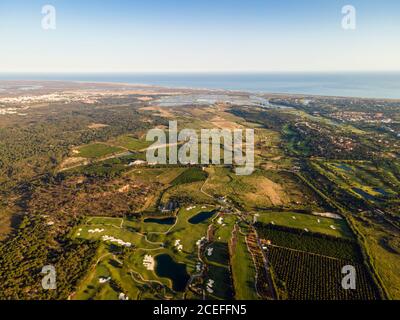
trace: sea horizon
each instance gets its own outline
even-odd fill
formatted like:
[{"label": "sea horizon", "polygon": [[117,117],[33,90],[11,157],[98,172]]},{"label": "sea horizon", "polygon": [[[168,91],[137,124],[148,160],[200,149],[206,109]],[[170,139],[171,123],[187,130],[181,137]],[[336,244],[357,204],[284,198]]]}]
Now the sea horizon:
[{"label": "sea horizon", "polygon": [[287,94],[364,98],[387,99],[400,99],[400,71],[349,71],[327,72],[283,72],[136,72],[120,72],[116,73],[108,72],[66,72],[58,73],[14,72],[0,73],[0,81],[64,81],[110,83],[121,83],[139,85],[159,86],[173,88],[182,88],[241,91],[254,93]]}]

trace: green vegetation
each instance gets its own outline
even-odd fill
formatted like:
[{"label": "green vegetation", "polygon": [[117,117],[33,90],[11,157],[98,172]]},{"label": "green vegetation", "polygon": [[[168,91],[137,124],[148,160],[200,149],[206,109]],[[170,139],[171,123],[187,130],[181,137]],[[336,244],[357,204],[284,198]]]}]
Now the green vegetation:
[{"label": "green vegetation", "polygon": [[[206,248],[204,255],[204,259],[207,264],[207,270],[206,285],[209,280],[213,280],[213,285],[212,287],[213,293],[206,292],[208,297],[219,299],[233,299],[235,295],[233,286],[232,273],[231,275],[230,261],[231,255],[229,249],[229,245],[234,225],[236,221],[236,217],[232,215],[227,215],[219,214],[214,220],[212,226],[212,241]],[[208,254],[208,250],[212,250],[210,255]]]},{"label": "green vegetation", "polygon": [[117,138],[114,142],[114,144],[115,144],[131,151],[140,151],[145,149],[149,147],[152,143],[147,141],[138,139],[133,137],[129,135],[125,135]]},{"label": "green vegetation", "polygon": [[174,186],[180,185],[181,184],[185,184],[194,182],[203,181],[207,178],[207,174],[201,168],[197,167],[192,167],[186,170],[170,183]]},{"label": "green vegetation", "polygon": [[[379,299],[385,290],[390,298],[400,298],[399,252],[400,202],[400,149],[396,135],[400,128],[397,102],[379,101],[379,114],[374,100],[265,95],[272,105],[268,108],[217,103],[211,106],[165,108],[155,114],[146,108],[148,102],[133,95],[101,95],[95,105],[72,103],[66,105],[50,103],[25,110],[30,116],[0,115],[0,299],[118,299],[122,293],[130,299],[248,299],[275,299],[274,285],[279,299]],[[201,166],[134,164],[135,159],[146,160],[144,151],[151,143],[142,139],[150,128],[167,126],[169,118],[179,119],[179,128],[255,127],[255,172],[249,176],[236,176],[233,166],[214,165]],[[348,263],[356,267],[358,283],[356,291],[343,291],[340,286],[341,268]],[[58,291],[46,291],[41,288],[41,267],[49,264],[56,266]],[[312,212],[339,212],[343,220],[314,216]],[[289,108],[273,108],[274,103]],[[222,157],[224,147],[218,142]],[[267,259],[272,268],[265,268]],[[258,222],[253,225],[255,214]]]},{"label": "green vegetation", "polygon": [[[104,295],[110,298],[122,292],[133,298],[142,298],[150,292],[156,292],[156,287],[161,285],[163,289],[159,296],[162,297],[177,294],[172,291],[175,286],[170,278],[160,278],[155,271],[146,269],[143,264],[146,255],[156,256],[162,254],[168,254],[176,263],[186,265],[187,271],[191,273],[195,272],[195,268],[197,248],[197,241],[206,235],[208,226],[213,221],[209,220],[190,226],[188,220],[206,208],[203,206],[189,209],[181,209],[177,216],[176,223],[172,225],[151,222],[149,223],[137,218],[121,218],[95,217],[89,218],[83,223],[74,228],[71,232],[71,238],[75,240],[95,241],[101,243],[102,252],[97,254],[99,261],[95,269],[87,275],[86,280],[81,284],[79,294],[74,298],[78,299],[89,296],[100,298]],[[112,278],[107,284],[99,284],[99,278]],[[124,242],[122,244],[118,243],[118,239]],[[178,249],[178,245],[182,245],[182,249]],[[214,209],[209,206],[209,210]],[[125,276],[126,280],[122,281]]]},{"label": "green vegetation", "polygon": [[393,171],[384,164],[380,163],[374,163],[367,161],[329,162],[321,161],[314,161],[312,165],[315,170],[330,180],[341,189],[355,197],[359,198],[367,202],[371,202],[378,205],[384,200],[388,204],[393,202],[397,203],[397,193],[400,188],[400,180]]},{"label": "green vegetation", "polygon": [[272,245],[289,248],[306,252],[332,257],[344,260],[358,262],[362,261],[360,251],[356,242],[352,240],[332,237],[320,234],[317,234],[290,228],[257,223],[256,227],[261,238],[271,241]]},{"label": "green vegetation", "polygon": [[232,286],[232,282],[230,273],[229,266],[221,266],[213,264],[209,264],[208,267],[207,277],[205,279],[206,285],[210,280],[214,281],[213,288],[213,293],[208,293],[207,296],[212,297],[223,300],[231,300],[234,298],[234,294]]},{"label": "green vegetation", "polygon": [[235,298],[239,300],[258,300],[259,298],[255,290],[256,286],[255,281],[256,272],[252,258],[246,244],[245,237],[243,234],[240,233],[235,236],[237,236],[236,243],[233,251],[234,253],[231,258],[231,264],[233,280],[235,291]]},{"label": "green vegetation", "polygon": [[117,147],[101,143],[96,143],[84,146],[75,149],[79,152],[73,155],[86,158],[98,158],[124,151],[124,149]]},{"label": "green vegetation", "polygon": [[207,262],[228,267],[229,265],[229,250],[228,243],[217,241],[206,247],[213,250],[211,256],[206,256]]},{"label": "green vegetation", "polygon": [[295,251],[285,248],[275,247],[269,246],[268,253],[275,277],[279,280],[288,299],[295,300],[374,300],[380,297],[371,279],[363,266],[359,264],[355,264],[357,279],[357,283],[356,290],[346,290],[342,288],[341,284],[343,277],[342,268],[347,265],[346,261],[334,259],[327,257],[304,252]]},{"label": "green vegetation", "polygon": [[341,237],[352,238],[353,236],[345,220],[332,219],[309,214],[301,214],[293,212],[258,212],[257,222],[268,224],[275,223],[276,225],[300,229],[304,231],[306,229],[311,232],[324,234],[337,237]]},{"label": "green vegetation", "polygon": [[399,231],[392,226],[387,224],[386,222],[376,221],[361,214],[360,217],[354,220],[356,226],[363,236],[365,243],[365,245],[371,257],[374,268],[376,269],[391,299],[400,299],[400,276],[398,273],[398,268],[400,247],[397,240],[398,240],[400,236]]},{"label": "green vegetation", "polygon": [[[107,240],[103,240],[103,237],[112,237],[118,240],[122,240],[123,242],[133,246],[136,248],[149,249],[156,249],[160,247],[159,244],[155,244],[150,242],[146,240],[145,236],[134,231],[134,229],[132,228],[117,227],[113,225],[109,226],[102,224],[95,225],[91,224],[88,226],[80,225],[78,229],[74,233],[72,237],[78,239],[82,239],[90,241],[101,241],[108,243],[112,243],[118,246],[119,244],[113,241]],[[96,232],[96,230],[103,230],[100,232]],[[90,231],[94,231],[93,233]]]}]

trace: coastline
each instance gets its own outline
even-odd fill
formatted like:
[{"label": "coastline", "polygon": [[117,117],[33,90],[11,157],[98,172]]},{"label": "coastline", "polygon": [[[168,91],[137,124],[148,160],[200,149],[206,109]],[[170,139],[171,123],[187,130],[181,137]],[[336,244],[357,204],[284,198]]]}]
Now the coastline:
[{"label": "coastline", "polygon": [[[275,92],[259,91],[255,92],[243,90],[217,89],[212,88],[186,87],[174,87],[154,85],[148,84],[116,82],[91,81],[69,80],[4,80],[0,79],[0,88],[2,83],[12,82],[15,83],[30,83],[34,84],[43,83],[54,83],[67,84],[69,83],[90,85],[119,86],[131,87],[133,89],[149,89],[166,90],[179,91],[175,94],[204,94],[208,93],[212,94],[251,95],[273,97],[311,98],[330,99],[341,99],[358,100],[379,101],[400,102],[400,98],[371,97],[353,96],[330,95],[298,93],[280,92]],[[4,94],[6,90],[2,89],[0,92]]]}]

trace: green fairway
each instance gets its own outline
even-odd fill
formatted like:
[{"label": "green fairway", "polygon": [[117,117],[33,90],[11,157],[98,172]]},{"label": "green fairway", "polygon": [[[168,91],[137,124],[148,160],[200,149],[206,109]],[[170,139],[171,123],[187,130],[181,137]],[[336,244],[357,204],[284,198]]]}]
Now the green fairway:
[{"label": "green fairway", "polygon": [[260,222],[269,224],[273,223],[277,225],[295,228],[304,230],[305,229],[311,232],[320,233],[329,235],[337,237],[346,237],[351,238],[352,234],[345,220],[335,219],[306,214],[302,214],[290,212],[263,212],[259,213],[258,212],[257,221]]},{"label": "green fairway", "polygon": [[209,296],[219,299],[226,300],[233,300],[234,296],[229,268],[228,266],[221,266],[210,264],[208,267],[208,275],[206,278],[206,283],[213,283],[212,288],[212,292],[207,292]]},{"label": "green fairway", "polygon": [[369,202],[376,203],[383,199],[394,199],[391,201],[396,201],[398,197],[397,196],[400,186],[400,182],[395,173],[394,165],[390,166],[381,164],[380,166],[367,161],[330,162],[326,161],[314,161],[313,166],[316,170],[327,177],[342,189],[355,196]]},{"label": "green fairway", "polygon": [[231,265],[233,277],[233,281],[235,290],[235,298],[238,300],[258,300],[259,298],[256,292],[255,287],[255,282],[256,272],[252,258],[245,241],[245,236],[239,233],[237,238],[237,242],[236,247],[234,251],[235,253],[231,259]]},{"label": "green fairway", "polygon": [[[154,297],[163,298],[166,294],[174,296],[163,285],[168,285],[168,283],[159,280],[151,271],[145,272],[142,264],[143,256],[134,252],[127,255],[128,259],[115,253],[108,245],[101,245],[98,251],[96,264],[89,270],[85,278],[79,283],[77,291],[72,298],[76,300],[85,300],[89,299],[100,300],[118,300],[121,293],[125,294],[130,300],[140,299],[145,295],[151,295]],[[130,258],[137,257],[138,264],[139,268],[137,269]],[[106,281],[103,284],[102,279]]]},{"label": "green fairway", "polygon": [[398,243],[399,235],[398,231],[396,231],[387,226],[386,229],[377,226],[376,222],[369,223],[362,219],[353,219],[353,221],[364,237],[367,249],[377,271],[391,299],[400,300],[400,276],[398,272],[400,263],[400,247]]},{"label": "green fairway", "polygon": [[152,143],[144,140],[140,140],[131,136],[127,135],[126,135],[118,137],[115,141],[115,144],[132,151],[138,151],[143,150],[149,147]]},{"label": "green fairway", "polygon": [[165,237],[168,246],[174,248],[174,250],[179,252],[176,248],[175,243],[178,239],[183,247],[181,254],[197,256],[197,247],[196,242],[206,235],[208,227],[212,222],[213,217],[199,223],[195,224],[189,223],[189,219],[193,217],[202,212],[208,212],[214,209],[212,206],[204,207],[200,205],[196,205],[195,207],[182,208],[179,212],[177,218],[177,222],[175,225],[168,233]]},{"label": "green fairway", "polygon": [[193,167],[186,170],[181,174],[173,181],[172,180],[172,185],[176,186],[177,185],[195,182],[202,181],[206,180],[207,177],[207,173],[205,172],[200,168],[197,167]]},{"label": "green fairway", "polygon": [[124,151],[122,148],[108,145],[107,144],[99,143],[95,143],[77,148],[78,153],[73,154],[78,157],[89,158],[98,158],[112,154]]},{"label": "green fairway", "polygon": [[[140,228],[138,228],[138,223],[134,221],[126,221],[120,218],[104,218],[96,217],[87,220],[85,224],[82,224],[75,228],[72,235],[72,239],[82,239],[92,241],[100,241],[122,246],[147,249],[155,249],[160,248],[160,244],[153,243],[147,240],[144,234],[140,233]],[[120,245],[117,240],[122,240]]]},{"label": "green fairway", "polygon": [[[230,264],[229,242],[232,236],[232,231],[236,220],[236,216],[225,214],[220,214],[213,220],[213,229],[214,231],[213,242],[207,246],[204,255],[204,260],[207,264],[207,268],[206,286],[211,279],[212,283],[212,287],[207,289],[206,290],[207,297],[219,299],[234,299],[234,292]],[[209,256],[208,252],[210,248],[212,250]]]},{"label": "green fairway", "polygon": [[219,218],[217,218],[215,223],[214,224],[215,228],[216,227],[214,239],[217,241],[228,243],[230,240],[232,236],[232,232],[234,225],[237,221],[237,217],[234,215],[228,214],[224,214],[226,215],[220,215],[222,224],[218,223]]},{"label": "green fairway", "polygon": [[175,167],[173,168],[141,168],[135,169],[129,172],[130,176],[136,180],[145,183],[150,183],[154,181],[160,182],[165,185],[169,185],[178,176],[186,170],[185,168]]},{"label": "green fairway", "polygon": [[[152,218],[151,222],[144,222],[146,218],[133,217],[126,218],[93,217],[88,219],[71,231],[71,238],[77,240],[99,241],[101,249],[97,256],[98,262],[87,274],[85,278],[79,286],[74,299],[118,299],[119,293],[125,293],[131,299],[144,299],[148,297],[157,297],[161,299],[168,297],[181,299],[183,292],[175,292],[171,290],[174,286],[173,282],[167,277],[159,277],[154,269],[148,269],[144,264],[147,255],[155,258],[162,254],[167,254],[177,263],[182,265],[190,275],[196,271],[198,246],[197,241],[206,236],[209,224],[213,223],[214,216],[194,224],[189,223],[189,219],[195,217],[204,212],[210,212],[216,208],[212,206],[200,205],[194,205],[190,207],[179,210],[176,221],[166,223],[162,221],[157,223],[157,218]],[[105,283],[100,283],[101,278],[111,278]],[[227,279],[226,273],[223,279]]]}]

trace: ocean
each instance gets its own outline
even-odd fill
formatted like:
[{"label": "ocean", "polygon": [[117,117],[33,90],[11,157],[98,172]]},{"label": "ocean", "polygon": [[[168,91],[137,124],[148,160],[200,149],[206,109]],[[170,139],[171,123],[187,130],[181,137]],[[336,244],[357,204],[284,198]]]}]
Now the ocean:
[{"label": "ocean", "polygon": [[96,73],[32,74],[15,74],[0,74],[0,80],[55,80],[101,82],[112,82],[153,85],[170,87],[199,88],[235,90],[254,92],[300,94],[335,96],[371,98],[383,98],[400,99],[400,72],[373,73],[369,72],[345,73],[340,73]]}]

